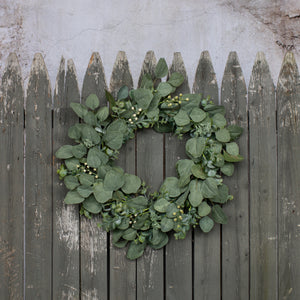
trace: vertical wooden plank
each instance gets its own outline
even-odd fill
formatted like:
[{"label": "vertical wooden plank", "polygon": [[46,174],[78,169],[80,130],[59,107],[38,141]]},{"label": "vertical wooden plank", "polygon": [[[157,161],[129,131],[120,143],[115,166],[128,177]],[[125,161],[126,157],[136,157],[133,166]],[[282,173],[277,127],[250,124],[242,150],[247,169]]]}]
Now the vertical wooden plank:
[{"label": "vertical wooden plank", "polygon": [[212,63],[210,55],[208,51],[203,51],[201,54],[199,62],[196,71],[196,79],[198,79],[194,81],[193,90],[194,92],[199,91],[196,93],[201,93],[204,99],[210,95],[210,99],[216,104],[218,104],[219,98],[218,92],[218,88],[216,76]]},{"label": "vertical wooden plank", "polygon": [[[54,299],[79,299],[79,216],[78,207],[71,205],[65,205],[63,200],[67,192],[62,181],[58,177],[56,171],[60,166],[61,161],[54,159],[53,182],[53,295]],[[65,61],[62,57],[57,77],[54,93],[53,133],[53,149],[55,153],[60,146],[73,142],[68,137],[68,128],[78,121],[78,117],[74,113],[70,107],[70,102],[80,102],[80,96],[75,67],[72,60],[68,60],[67,65],[66,79],[65,76]]]},{"label": "vertical wooden plank", "polygon": [[[220,299],[221,292],[220,271],[221,273],[220,263],[221,265],[220,256],[220,226],[215,224],[214,229],[207,235],[197,228],[194,235],[194,299],[204,300],[205,299],[209,300],[212,299]],[[193,87],[193,92],[200,93],[205,97],[210,95],[217,105],[218,101],[218,87],[213,67],[209,53],[206,51],[201,54],[195,77],[195,81]]]},{"label": "vertical wooden plank", "polygon": [[[174,236],[170,236],[170,242],[166,245],[165,260],[166,299],[184,299],[188,300],[192,299],[193,290],[192,273],[192,233],[190,231],[184,240],[175,240]],[[186,158],[185,149],[185,140],[180,140],[172,134],[166,134],[165,153],[165,173],[167,177],[172,176],[177,176],[175,165],[178,160]],[[176,94],[183,93],[189,93],[190,90],[187,76],[183,60],[180,53],[176,52],[174,55],[172,64],[168,73],[179,72],[185,77],[184,83],[176,90]]]},{"label": "vertical wooden plank", "polygon": [[248,124],[247,101],[247,90],[243,75],[236,52],[231,52],[228,57],[222,82],[221,97],[221,103],[225,106],[226,112],[226,118],[231,125],[236,124],[243,128],[243,134],[238,141],[240,152],[245,160],[235,166],[235,171],[232,177],[224,178],[224,182],[228,185],[230,193],[234,196],[234,200],[224,206],[224,210],[228,217],[228,224],[222,226],[222,297],[225,299],[248,299],[249,263],[249,225],[248,194],[249,190],[248,181]]},{"label": "vertical wooden plank", "polygon": [[[248,92],[249,114],[249,140],[250,184],[250,285],[250,299],[277,299],[277,278],[277,175],[277,167],[276,163],[277,159],[276,116],[275,94],[274,87],[267,62],[263,53],[257,54],[250,80]],[[240,282],[239,290],[247,292],[247,282],[244,282],[244,275]],[[246,266],[247,258],[242,256],[243,253],[236,253],[236,257],[243,258],[246,260],[239,263],[241,267]],[[247,296],[239,293],[235,299],[240,299]],[[239,270],[241,274],[246,274],[247,268]],[[239,197],[236,202],[241,203],[243,198]],[[236,224],[237,228],[241,228],[242,224]],[[247,232],[241,232],[242,236]]]},{"label": "vertical wooden plank", "polygon": [[[126,249],[119,249],[115,247],[110,243],[110,300],[127,299],[135,299],[136,295],[136,262],[128,260],[126,257]],[[115,98],[119,90],[123,85],[127,85],[130,90],[133,86],[133,83],[127,58],[125,52],[120,51],[117,56],[113,69],[110,82],[110,90]],[[135,140],[129,140],[120,150],[119,158],[116,164],[122,167],[127,172],[133,174],[135,173]]]},{"label": "vertical wooden plank", "polygon": [[[107,233],[102,229],[98,228],[99,216],[95,216],[90,220],[84,217],[81,218],[80,226],[81,230],[80,246],[81,248],[81,299],[99,299],[103,300],[108,299],[108,276],[107,272],[108,268],[107,263]],[[89,94],[95,93],[99,98],[101,106],[106,105],[105,96],[106,83],[104,71],[101,59],[99,53],[93,53],[89,62],[84,79],[82,91],[82,102],[84,103]]]},{"label": "vertical wooden plank", "polygon": [[23,270],[24,220],[24,184],[24,160],[23,156],[24,152],[24,140],[23,136],[24,124],[24,115],[23,111],[24,101],[24,97],[21,74],[21,70],[15,53],[9,55],[5,69],[2,78],[2,85],[0,88],[0,153],[1,157],[0,164],[0,183],[1,199],[0,222],[0,294],[2,299],[23,299],[23,284],[24,274]]},{"label": "vertical wooden plank", "polygon": [[42,55],[38,53],[34,57],[27,90],[26,113],[25,121],[26,133],[26,144],[25,149],[26,161],[25,172],[26,176],[25,181],[25,246],[26,251],[25,258],[25,297],[28,299],[52,299],[52,190],[52,119],[51,86],[47,70]]},{"label": "vertical wooden plank", "polygon": [[[163,180],[163,134],[157,133],[150,129],[137,132],[137,175],[146,182],[150,193],[158,190]],[[148,246],[142,257],[137,262],[137,299],[163,299],[164,295],[164,269],[163,250],[153,250]],[[156,66],[156,59],[153,51],[149,51],[146,55],[142,68],[139,81],[140,82],[143,75],[147,73],[151,74],[153,78],[155,66]]]},{"label": "vertical wooden plank", "polygon": [[293,53],[289,52],[285,56],[278,80],[277,89],[278,118],[277,122],[278,130],[278,217],[279,247],[279,299],[300,299],[300,250],[300,201],[300,173],[299,175],[300,166],[300,85],[298,68]]}]

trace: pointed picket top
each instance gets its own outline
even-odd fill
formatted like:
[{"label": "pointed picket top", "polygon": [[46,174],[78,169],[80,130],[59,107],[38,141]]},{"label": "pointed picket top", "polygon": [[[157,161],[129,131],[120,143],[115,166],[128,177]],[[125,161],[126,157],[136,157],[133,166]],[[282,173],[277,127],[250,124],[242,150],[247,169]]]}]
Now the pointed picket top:
[{"label": "pointed picket top", "polygon": [[105,102],[105,89],[107,89],[107,87],[104,70],[101,58],[98,52],[94,52],[91,56],[85,75],[83,83],[82,92],[82,102],[85,102],[86,98],[92,93],[96,94],[100,100],[100,104],[103,105]]},{"label": "pointed picket top", "polygon": [[265,103],[268,107],[275,111],[275,107],[272,107],[275,105],[274,96],[275,90],[268,63],[267,63],[265,55],[263,52],[258,52],[255,60],[251,75],[248,89],[248,93],[249,105],[250,106],[249,110],[253,113],[262,113],[262,105],[264,101],[269,103]]},{"label": "pointed picket top", "polygon": [[39,75],[44,74],[44,75],[46,78],[45,79],[50,81],[48,71],[44,61],[43,57],[41,53],[36,53],[34,56],[33,62],[31,68],[30,74],[29,81],[33,79],[35,75]]},{"label": "pointed picket top", "polygon": [[138,86],[140,86],[141,82],[142,79],[144,74],[151,74],[153,80],[154,76],[154,72],[156,65],[157,61],[155,56],[154,51],[148,51],[146,54],[141,71],[138,82]]},{"label": "pointed picket top", "polygon": [[[244,112],[246,111],[247,101],[247,90],[244,78],[238,57],[235,51],[229,54],[224,73],[222,82],[221,95],[221,102],[226,108],[227,113],[226,114],[227,118],[231,123],[235,123],[240,118],[241,114],[245,116]],[[243,120],[241,118],[239,126],[247,128],[247,121],[244,117]]]},{"label": "pointed picket top", "polygon": [[0,124],[4,123],[4,117],[10,122],[14,122],[20,118],[20,114],[23,109],[23,84],[21,70],[17,57],[15,53],[11,53],[8,57],[2,78],[2,84],[0,90],[1,90],[0,95],[2,94],[3,100],[4,101],[0,101]]},{"label": "pointed picket top", "polygon": [[54,91],[54,108],[60,107],[62,105],[62,101],[64,96],[64,92],[65,74],[65,61],[64,57],[62,57],[60,63],[58,72],[56,78],[55,86]]},{"label": "pointed picket top", "polygon": [[128,86],[129,89],[133,88],[133,82],[131,73],[129,67],[129,65],[126,54],[124,51],[119,51],[117,55],[116,61],[115,61],[111,77],[110,84],[110,90],[115,97],[117,93],[120,88],[124,85]]},{"label": "pointed picket top", "polygon": [[78,84],[77,74],[76,70],[75,65],[72,59],[67,60],[67,68],[65,84],[65,94],[66,104],[69,106],[71,102],[80,102],[80,92]]},{"label": "pointed picket top", "polygon": [[216,76],[211,59],[210,55],[208,51],[203,51],[201,54],[197,68],[195,76],[195,79],[193,87],[193,92],[202,94],[203,98],[205,98],[209,96],[213,100],[215,104],[218,104],[219,99],[218,92],[218,86]]},{"label": "pointed picket top", "polygon": [[300,92],[299,71],[293,52],[287,52],[284,58],[280,72],[277,85],[277,94],[278,116],[278,127],[288,127],[295,134],[299,132],[299,125],[300,105],[298,96]]},{"label": "pointed picket top", "polygon": [[186,70],[183,59],[180,52],[175,52],[173,58],[172,64],[170,68],[169,67],[169,72],[168,77],[174,72],[176,72],[181,73],[184,77],[185,79],[182,85],[176,89],[176,94],[183,93],[189,93],[190,91]]}]

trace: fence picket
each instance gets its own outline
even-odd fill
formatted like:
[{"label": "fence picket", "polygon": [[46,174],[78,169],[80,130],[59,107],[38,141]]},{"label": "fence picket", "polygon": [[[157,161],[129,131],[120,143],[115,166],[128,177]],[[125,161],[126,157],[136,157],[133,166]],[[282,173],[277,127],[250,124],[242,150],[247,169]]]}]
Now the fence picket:
[{"label": "fence picket", "polygon": [[243,134],[238,141],[239,149],[245,160],[235,166],[234,176],[225,178],[224,182],[228,185],[230,193],[234,196],[234,200],[225,206],[224,210],[228,216],[228,224],[222,227],[222,249],[222,296],[226,299],[245,299],[248,297],[249,263],[249,239],[248,184],[248,127],[247,104],[247,90],[244,78],[236,52],[231,52],[228,57],[222,82],[221,97],[221,103],[225,106],[226,112],[226,118],[229,124],[235,124],[243,127]]},{"label": "fence picket", "polygon": [[[107,274],[108,266],[108,256],[107,249],[108,245],[107,234],[104,229],[98,228],[99,216],[95,216],[90,220],[83,216],[82,216],[80,221],[81,237],[80,235],[81,267],[81,299],[107,299],[109,291],[108,290],[109,274]],[[87,97],[91,94],[96,94],[99,98],[101,107],[102,106],[106,105],[104,94],[105,89],[107,89],[103,67],[99,53],[93,53],[89,62],[84,79],[82,90],[82,103],[84,103]]]},{"label": "fence picket", "polygon": [[[170,236],[170,240],[166,247],[165,257],[166,295],[166,299],[185,299],[187,300],[192,299],[193,290],[192,275],[192,261],[193,257],[192,248],[192,233],[190,230],[189,232],[184,240],[175,240],[174,236]],[[185,147],[185,139],[180,140],[173,134],[165,134],[165,172],[166,176],[177,176],[175,165],[178,160],[186,158]],[[189,93],[190,91],[188,80],[183,60],[180,52],[175,52],[172,63],[169,71],[169,75],[175,72],[181,73],[185,78],[184,82],[176,91],[176,96],[180,93]]]},{"label": "fence picket", "polygon": [[[155,132],[151,129],[148,129],[137,132],[137,175],[146,182],[150,192],[158,190],[163,180],[163,135]],[[164,269],[163,250],[153,250],[148,246],[143,256],[137,262],[137,299],[163,299],[164,291]],[[156,59],[153,51],[149,51],[146,55],[143,64],[139,80],[141,83],[142,76],[146,73],[153,75],[156,64]],[[154,161],[156,166],[154,168]]]},{"label": "fence picket", "polygon": [[299,172],[300,166],[300,103],[299,99],[300,95],[299,71],[293,53],[288,52],[285,56],[280,73],[277,86],[277,108],[278,116],[277,120],[278,134],[278,179],[277,183],[278,191],[278,241],[279,251],[278,274],[279,289],[278,293],[279,299],[300,299],[300,251],[299,225],[300,223],[300,205],[299,201],[300,189],[300,176]]},{"label": "fence picket", "polygon": [[[135,261],[131,261],[126,258],[126,249],[121,249],[114,247],[111,242],[110,245],[110,298],[115,300],[122,299],[135,299],[136,291],[136,265]],[[129,89],[133,87],[133,82],[127,58],[125,52],[120,51],[117,56],[113,69],[110,82],[110,90],[115,97],[120,88],[124,85],[128,86]],[[135,141],[134,139],[127,142],[120,150],[119,158],[116,164],[122,167],[125,172],[133,174],[135,173]]]},{"label": "fence picket", "polygon": [[[277,187],[276,189],[277,180],[276,175],[277,171],[276,160],[277,162],[276,139],[276,113],[274,85],[272,80],[267,62],[263,53],[258,53],[254,65],[248,89],[249,109],[249,143],[250,179],[250,218],[252,221],[250,224],[250,264],[251,274],[250,283],[251,287],[250,294],[250,299],[277,299],[277,290],[271,287],[277,286],[277,220],[276,216],[277,212]],[[241,197],[236,201],[241,202]]]},{"label": "fence picket", "polygon": [[26,249],[25,256],[26,261],[25,274],[25,297],[28,299],[52,299],[52,292],[51,288],[52,276],[52,182],[52,111],[51,87],[48,73],[43,58],[41,54],[36,54],[33,60],[27,91],[26,112],[25,120],[26,134],[26,144],[25,148],[26,158],[25,172],[26,176],[25,185],[25,241]]},{"label": "fence picket", "polygon": [[[67,192],[62,182],[58,177],[56,171],[60,165],[60,160],[55,159],[53,167],[53,233],[53,293],[54,299],[79,299],[79,284],[79,216],[78,207],[75,206],[65,205],[63,200]],[[65,61],[62,57],[57,77],[54,93],[53,126],[53,152],[66,143],[66,138],[68,135],[68,128],[78,122],[78,118],[70,107],[70,102],[80,102],[80,96],[76,72],[74,64],[72,60],[68,60],[67,65],[67,71],[65,75]],[[73,142],[67,137],[67,143],[73,144]]]},{"label": "fence picket", "polygon": [[24,119],[23,109],[24,103],[24,98],[23,85],[21,75],[21,71],[16,54],[13,53],[8,56],[7,63],[2,78],[2,83],[0,86],[0,143],[1,146],[0,151],[1,158],[0,163],[0,183],[1,199],[0,222],[1,227],[0,232],[0,294],[3,299],[14,299],[18,300],[23,298],[23,282],[24,274],[23,270],[24,220],[23,216],[24,198],[24,190],[23,186],[24,178],[24,157],[23,133]]},{"label": "fence picket", "polygon": [[[220,271],[221,271],[220,264],[220,225],[215,225],[213,231],[207,235],[202,233],[198,228],[196,228],[194,238],[194,291],[195,299],[219,299],[221,294]],[[201,55],[198,66],[193,87],[193,91],[196,93],[202,93],[203,97],[211,96],[217,105],[218,93],[218,88],[212,63],[208,52],[203,52]]]}]

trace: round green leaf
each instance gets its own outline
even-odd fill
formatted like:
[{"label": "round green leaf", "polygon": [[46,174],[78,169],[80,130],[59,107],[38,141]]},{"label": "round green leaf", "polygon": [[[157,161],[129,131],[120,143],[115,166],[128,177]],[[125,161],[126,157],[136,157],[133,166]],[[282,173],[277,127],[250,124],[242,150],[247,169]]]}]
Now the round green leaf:
[{"label": "round green leaf", "polygon": [[193,207],[198,207],[202,201],[203,199],[202,190],[201,192],[202,182],[199,180],[192,180],[190,183],[189,187],[190,193],[189,197],[189,201]]},{"label": "round green leaf", "polygon": [[208,205],[206,201],[203,201],[198,207],[198,213],[200,217],[203,217],[208,215],[211,211],[211,207]]},{"label": "round green leaf", "polygon": [[71,158],[66,160],[65,159],[65,164],[68,170],[72,171],[76,171],[78,168],[78,167],[80,164],[79,160],[75,158]]},{"label": "round green leaf", "polygon": [[168,67],[166,62],[164,58],[160,58],[156,66],[155,70],[155,74],[156,78],[161,78],[165,77],[168,73]]},{"label": "round green leaf", "polygon": [[182,110],[180,110],[176,115],[174,118],[175,122],[177,125],[178,126],[184,126],[189,124],[190,123],[190,119],[186,111]]},{"label": "round green leaf", "polygon": [[92,194],[93,190],[91,186],[81,185],[77,187],[77,191],[79,195],[85,198],[89,197]]},{"label": "round green leaf", "polygon": [[85,199],[84,197],[80,196],[80,194],[76,191],[69,191],[66,196],[64,200],[65,203],[68,204],[75,204],[82,203]]},{"label": "round green leaf", "polygon": [[134,260],[138,258],[143,255],[145,247],[146,247],[146,243],[138,243],[138,244],[134,241],[132,241],[129,246],[127,253],[127,258],[131,260]]},{"label": "round green leaf", "polygon": [[178,185],[178,178],[174,177],[167,177],[163,183],[160,189],[160,192],[165,193],[166,193],[171,197],[177,197],[181,194],[181,190]]},{"label": "round green leaf", "polygon": [[168,83],[172,85],[174,87],[179,87],[184,81],[184,76],[181,74],[177,72],[173,72],[175,73],[172,73],[168,81]]},{"label": "round green leaf", "polygon": [[166,82],[163,82],[159,83],[159,84],[157,88],[157,92],[161,95],[159,96],[164,97],[170,94],[175,90],[173,86]]},{"label": "round green leaf", "polygon": [[80,174],[79,176],[79,180],[82,185],[91,186],[94,182],[94,176],[89,174],[87,174],[83,173],[85,174]]},{"label": "round green leaf", "polygon": [[80,145],[73,146],[72,149],[73,156],[77,158],[81,158],[86,155],[87,149],[83,144],[78,144]]},{"label": "round green leaf", "polygon": [[206,138],[202,137],[196,137],[189,139],[186,143],[186,147],[185,145],[187,155],[192,158],[200,158],[202,155],[206,145]]},{"label": "round green leaf", "polygon": [[83,119],[86,114],[88,113],[88,109],[83,105],[79,103],[71,103],[70,106],[73,110],[79,117]]},{"label": "round green leaf", "polygon": [[122,187],[122,191],[127,194],[129,194],[136,193],[140,187],[141,185],[141,179],[135,175],[129,174],[126,173],[124,176],[124,180],[125,182],[123,186]]},{"label": "round green leaf", "polygon": [[133,208],[139,210],[145,209],[147,207],[148,203],[148,201],[146,197],[142,196],[138,196],[138,197],[133,198],[127,201],[127,205],[129,208]]},{"label": "round green leaf", "polygon": [[225,118],[222,114],[218,113],[217,113],[212,117],[213,123],[213,124],[217,126],[219,128],[223,128],[227,123],[226,119]]},{"label": "round green leaf", "polygon": [[96,116],[100,122],[102,122],[106,120],[108,118],[109,114],[109,108],[106,106],[102,107],[98,110],[98,111],[96,115]]},{"label": "round green leaf", "polygon": [[227,176],[232,176],[234,172],[234,167],[233,163],[225,163],[224,166],[220,167],[222,168],[220,169],[223,174]]},{"label": "round green leaf", "polygon": [[118,170],[112,169],[106,173],[104,180],[104,188],[109,191],[115,191],[122,187],[123,186],[125,181],[124,178],[124,173],[123,173]]},{"label": "round green leaf", "polygon": [[190,118],[196,123],[198,123],[202,121],[206,118],[207,114],[206,112],[201,109],[197,107],[193,108],[190,114]]},{"label": "round green leaf", "polygon": [[159,212],[166,212],[167,208],[170,204],[170,202],[164,198],[161,198],[156,201],[155,201],[154,205],[154,209]]},{"label": "round green leaf", "polygon": [[172,219],[165,217],[161,220],[161,231],[164,232],[168,232],[172,230],[174,226],[174,221]]},{"label": "round green leaf", "polygon": [[100,103],[98,98],[96,94],[90,94],[87,98],[85,103],[87,107],[88,107],[93,110],[94,110],[98,107]]},{"label": "round green leaf", "polygon": [[153,95],[151,91],[148,89],[140,88],[132,91],[132,95],[134,100],[138,105],[138,107],[144,109],[142,110],[146,110],[149,106],[153,97]]},{"label": "round green leaf", "polygon": [[96,199],[99,203],[105,203],[112,198],[113,192],[105,189],[104,188],[103,182],[99,182],[95,184],[94,183],[93,189],[93,193]]},{"label": "round green leaf", "polygon": [[65,145],[61,147],[56,151],[57,152],[55,154],[56,158],[61,159],[66,159],[71,158],[73,157],[73,153],[72,150],[73,146],[69,145]]},{"label": "round green leaf", "polygon": [[131,241],[129,240],[134,240],[136,237],[137,232],[136,230],[132,228],[127,228],[129,229],[125,230],[122,236],[123,239],[127,240]]},{"label": "round green leaf", "polygon": [[95,126],[97,122],[97,119],[95,115],[92,111],[89,111],[84,117],[84,122],[89,125],[91,126]]},{"label": "round green leaf", "polygon": [[83,202],[83,206],[86,210],[90,212],[90,213],[97,214],[102,211],[102,205],[98,203],[93,195],[91,195]]},{"label": "round green leaf", "polygon": [[87,156],[87,165],[93,168],[97,168],[102,165],[105,165],[108,161],[109,159],[107,155],[96,147],[94,147],[90,149]]},{"label": "round green leaf", "polygon": [[226,129],[224,128],[219,130],[214,134],[216,135],[216,139],[221,142],[225,143],[229,142],[231,138],[230,135],[229,131]]},{"label": "round green leaf", "polygon": [[68,135],[71,139],[78,140],[79,140],[81,136],[81,132],[78,127],[79,126],[73,125],[75,126],[70,127],[68,131]]},{"label": "round green leaf", "polygon": [[202,186],[201,191],[204,198],[211,198],[215,197],[218,193],[218,188],[216,180],[213,178],[208,178],[203,182]]},{"label": "round green leaf", "polygon": [[65,186],[70,190],[74,190],[78,185],[79,187],[79,183],[77,177],[76,177],[72,175],[67,175],[69,176],[65,176],[64,179]]},{"label": "round green leaf", "polygon": [[212,230],[213,226],[214,226],[214,222],[210,217],[206,216],[202,218],[201,218],[199,222],[199,225],[201,229],[204,233],[207,233]]},{"label": "round green leaf", "polygon": [[211,217],[216,223],[225,224],[228,222],[228,219],[221,207],[222,206],[216,205],[212,206]]},{"label": "round green leaf", "polygon": [[235,156],[239,155],[239,147],[235,142],[231,142],[231,143],[226,144],[226,150],[228,154]]}]

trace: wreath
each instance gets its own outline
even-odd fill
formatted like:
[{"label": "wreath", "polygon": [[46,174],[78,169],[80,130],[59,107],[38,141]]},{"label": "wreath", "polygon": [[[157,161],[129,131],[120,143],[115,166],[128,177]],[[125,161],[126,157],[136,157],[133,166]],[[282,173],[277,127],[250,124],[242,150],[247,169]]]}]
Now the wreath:
[{"label": "wreath", "polygon": [[[221,206],[234,197],[229,194],[228,188],[223,182],[222,175],[231,176],[234,171],[234,163],[244,159],[239,153],[239,146],[235,141],[242,133],[242,127],[227,124],[224,107],[215,104],[207,98],[203,100],[200,94],[175,94],[176,88],[183,84],[184,78],[180,73],[172,73],[165,83],[160,80],[168,74],[168,68],[165,59],[159,59],[153,77],[148,74],[144,75],[139,88],[130,90],[125,86],[121,87],[116,99],[106,90],[106,97],[110,105],[99,108],[100,102],[95,94],[88,95],[85,104],[73,103],[69,105],[82,121],[69,128],[68,135],[77,145],[64,145],[57,150],[56,157],[65,160],[57,172],[69,191],[63,201],[67,204],[80,204],[80,214],[90,218],[95,214],[101,214],[99,226],[112,233],[112,241],[115,246],[121,248],[128,245],[127,258],[134,260],[141,256],[148,245],[154,249],[163,248],[168,242],[168,232],[173,232],[176,239],[184,239],[190,228],[198,226],[206,233],[212,230],[214,223],[227,224],[227,218]],[[113,163],[118,159],[119,150],[126,141],[135,137],[135,131],[143,128],[152,128],[158,132],[174,132],[180,139],[185,135],[190,137],[186,140],[185,148],[188,158],[176,161],[177,177],[166,177],[158,192],[148,194],[146,183],[136,176],[125,172]]]}]

